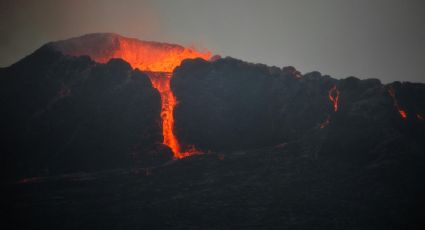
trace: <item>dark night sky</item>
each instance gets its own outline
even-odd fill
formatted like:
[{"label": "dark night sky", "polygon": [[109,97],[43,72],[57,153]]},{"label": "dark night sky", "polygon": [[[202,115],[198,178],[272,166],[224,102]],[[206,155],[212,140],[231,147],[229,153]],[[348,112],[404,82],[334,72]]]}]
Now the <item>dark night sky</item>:
[{"label": "dark night sky", "polygon": [[303,73],[316,70],[337,78],[342,78],[353,75],[362,78],[378,78],[385,82],[396,81],[416,81],[425,82],[425,0],[267,0],[260,1],[250,0],[178,0],[125,1],[103,0],[71,0],[67,1],[49,0],[26,1],[22,0],[0,0],[0,66],[10,65],[49,41],[68,38],[94,32],[115,32],[125,36],[136,37],[143,40],[154,40],[206,48],[218,54],[239,58],[247,61],[279,66],[293,65]]}]

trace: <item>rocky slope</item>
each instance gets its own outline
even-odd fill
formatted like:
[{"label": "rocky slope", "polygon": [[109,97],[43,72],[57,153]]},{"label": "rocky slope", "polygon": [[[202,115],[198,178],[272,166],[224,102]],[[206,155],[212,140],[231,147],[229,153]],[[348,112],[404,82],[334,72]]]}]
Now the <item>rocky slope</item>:
[{"label": "rocky slope", "polygon": [[74,57],[66,56],[45,46],[16,64],[0,71],[0,94],[2,109],[0,117],[1,127],[1,159],[5,177],[21,177],[48,175],[67,172],[88,171],[132,166],[141,161],[146,164],[157,158],[172,159],[169,150],[160,144],[162,140],[160,121],[160,94],[153,88],[148,76],[137,70],[132,70],[129,64],[119,59],[114,59],[104,64],[95,63],[87,57]]},{"label": "rocky slope", "polygon": [[0,69],[1,131],[0,153],[2,173],[6,195],[1,198],[2,205],[15,229],[279,229],[423,229],[425,193],[425,84],[398,82],[385,85],[375,79],[360,80],[354,77],[338,80],[315,72],[302,75],[293,67],[280,68],[248,63],[231,58],[216,58],[210,61],[199,59],[184,60],[172,73],[171,88],[178,102],[174,110],[174,132],[184,150],[194,145],[205,153],[173,161],[171,150],[161,144],[163,139],[160,120],[161,98],[145,73],[135,70],[125,60],[115,59],[95,62],[96,57],[66,55],[50,43],[12,66]]},{"label": "rocky slope", "polygon": [[338,154],[369,156],[379,144],[399,135],[407,138],[424,150],[425,126],[424,116],[425,108],[425,85],[421,84],[396,82],[388,85],[382,85],[378,79],[359,80],[353,77],[337,80],[316,72],[300,75],[293,67],[279,68],[257,64],[253,64],[230,58],[225,58],[210,62],[200,59],[186,60],[174,72],[171,85],[179,103],[175,109],[175,132],[182,143],[195,144],[199,149],[221,151],[256,148],[274,145],[303,138],[313,138],[310,142],[320,142],[321,146],[318,154],[327,154],[338,151]]}]

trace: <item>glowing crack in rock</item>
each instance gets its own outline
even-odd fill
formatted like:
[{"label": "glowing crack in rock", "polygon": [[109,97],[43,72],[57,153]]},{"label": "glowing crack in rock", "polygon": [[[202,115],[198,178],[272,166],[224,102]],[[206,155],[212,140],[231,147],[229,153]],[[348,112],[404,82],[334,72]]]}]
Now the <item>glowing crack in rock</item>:
[{"label": "glowing crack in rock", "polygon": [[[338,112],[339,99],[340,95],[340,91],[338,90],[336,85],[334,85],[328,92],[328,98],[329,100],[332,104],[333,110],[334,112]],[[331,117],[332,116],[328,115],[325,120],[320,125],[320,129],[322,129],[326,127],[330,124]]]},{"label": "glowing crack in rock", "polygon": [[320,129],[322,129],[326,127],[330,124],[330,115],[328,115],[325,121],[323,121],[320,125]]},{"label": "glowing crack in rock", "polygon": [[339,111],[338,110],[338,106],[340,93],[335,84],[329,91],[328,94],[329,99],[333,105],[334,111],[335,112]]},{"label": "glowing crack in rock", "polygon": [[396,98],[396,95],[395,90],[391,85],[388,89],[388,92],[391,97],[393,101],[394,106],[397,110],[399,114],[402,119],[406,119],[407,117],[407,113],[404,109],[403,110],[400,106]]}]

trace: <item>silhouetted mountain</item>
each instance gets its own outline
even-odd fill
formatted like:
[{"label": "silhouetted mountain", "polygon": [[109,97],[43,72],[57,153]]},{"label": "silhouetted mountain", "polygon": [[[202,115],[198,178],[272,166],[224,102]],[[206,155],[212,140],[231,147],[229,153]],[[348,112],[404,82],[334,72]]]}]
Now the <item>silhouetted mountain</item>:
[{"label": "silhouetted mountain", "polygon": [[[171,85],[179,103],[175,109],[176,133],[182,143],[193,144],[201,149],[223,151],[256,148],[275,145],[285,142],[297,140],[310,136],[313,142],[320,142],[321,147],[318,154],[329,154],[329,152],[343,152],[338,154],[369,156],[376,146],[395,136],[404,136],[423,149],[425,145],[425,84],[397,83],[382,85],[378,79],[360,80],[354,77],[338,80],[322,75],[318,72],[309,73],[302,76],[292,67],[280,68],[248,63],[231,58],[226,58],[211,62],[200,59],[186,60],[174,72]],[[399,112],[407,113],[406,117],[402,117]],[[392,98],[390,91],[396,93]],[[332,103],[333,96],[337,101]]]},{"label": "silhouetted mountain", "polygon": [[[173,113],[174,133],[184,150],[194,146],[204,153],[172,161],[172,151],[163,142],[161,119],[161,97],[150,81],[150,77],[169,79],[170,73],[149,72],[149,76],[135,68],[134,60],[111,59],[113,55],[99,63],[85,47],[96,49],[96,55],[113,49],[116,55],[120,49],[110,45],[123,37],[112,34],[97,34],[48,44],[12,66],[0,69],[1,137],[0,147],[3,177],[16,182],[4,185],[8,194],[1,198],[16,229],[306,229],[423,229],[425,195],[425,84],[400,82],[384,85],[377,79],[360,80],[354,77],[338,80],[317,72],[302,74],[291,66],[281,68],[249,63],[232,58],[186,59],[171,74],[171,88],[177,102]],[[155,63],[162,59],[152,53]],[[73,53],[75,49],[84,53]]]},{"label": "silhouetted mountain", "polygon": [[[145,74],[137,70],[132,70],[129,64],[119,59],[113,59],[105,64],[95,63],[86,56],[80,57],[65,56],[49,47],[45,46],[16,64],[1,70],[0,77],[2,113],[0,119],[2,130],[2,164],[6,177],[51,175],[64,172],[87,171],[133,166],[135,161],[147,163],[146,157],[155,152],[154,159],[163,153],[166,160],[172,159],[169,150],[161,145],[162,138],[160,122],[160,97]],[[165,149],[158,152],[154,149]]]}]

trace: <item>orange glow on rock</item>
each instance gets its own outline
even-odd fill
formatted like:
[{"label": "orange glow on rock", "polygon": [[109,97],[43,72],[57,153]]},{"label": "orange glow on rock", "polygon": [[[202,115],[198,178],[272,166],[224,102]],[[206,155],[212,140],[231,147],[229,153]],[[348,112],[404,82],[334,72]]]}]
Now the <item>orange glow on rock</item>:
[{"label": "orange glow on rock", "polygon": [[[334,85],[328,92],[328,96],[329,100],[332,104],[333,110],[335,112],[339,111],[338,110],[339,103],[340,91],[338,90],[336,85]],[[329,114],[324,121],[320,124],[320,129],[324,129],[325,128],[330,124],[331,117]]]},{"label": "orange glow on rock", "polygon": [[421,114],[417,113],[419,114],[416,114],[416,116],[418,120],[422,120],[423,122],[424,118]]},{"label": "orange glow on rock", "polygon": [[334,111],[335,112],[339,111],[338,110],[338,106],[340,93],[335,84],[329,91],[328,94],[329,99],[333,105]]},{"label": "orange glow on rock", "polygon": [[406,119],[407,117],[407,112],[401,108],[396,98],[395,91],[393,87],[391,85],[388,90],[389,95],[391,96],[393,100],[394,106],[397,110],[399,114],[402,119]]},{"label": "orange glow on rock", "polygon": [[208,60],[211,56],[211,51],[200,52],[195,49],[173,44],[145,41],[133,38],[129,38],[113,34],[108,34],[110,35],[88,37],[84,39],[85,44],[78,39],[72,39],[64,42],[66,44],[58,44],[59,50],[68,55],[77,56],[87,55],[97,62],[101,63],[105,63],[114,58],[121,58],[130,64],[133,68],[137,68],[142,71],[161,72],[172,72],[176,66],[180,65],[181,61],[185,59],[200,58]]},{"label": "orange glow on rock", "polygon": [[176,45],[172,45],[163,43],[145,42],[135,39],[121,37],[118,39],[119,45],[110,56],[105,56],[93,57],[97,62],[106,62],[112,58],[121,58],[129,63],[133,68],[137,68],[143,71],[147,71],[154,88],[156,88],[160,93],[162,103],[161,108],[162,129],[163,137],[163,143],[171,148],[175,158],[181,158],[193,155],[200,152],[193,146],[189,146],[188,151],[182,151],[180,144],[173,131],[174,125],[174,108],[177,103],[176,99],[170,87],[170,81],[174,68],[180,65],[181,61],[185,59],[196,58],[201,58],[208,60],[211,56],[211,52],[199,52],[194,49],[184,47]]},{"label": "orange glow on rock", "polygon": [[404,119],[408,118],[407,117],[407,113],[403,110],[400,109],[399,112],[400,116]]},{"label": "orange glow on rock", "polygon": [[207,60],[211,58],[211,52],[208,51],[204,52],[197,51],[196,49],[184,47],[179,45],[147,41],[142,41],[137,39],[124,37],[116,34],[94,34],[59,42],[55,45],[58,50],[68,55],[77,56],[87,55],[97,62],[102,63],[106,63],[113,58],[121,58],[130,64],[132,68],[147,72],[153,85],[160,93],[162,104],[161,118],[162,122],[163,144],[169,146],[173,152],[175,158],[181,158],[195,154],[200,152],[193,146],[186,147],[187,151],[182,152],[180,144],[173,131],[174,123],[173,111],[177,102],[170,87],[170,81],[174,68],[180,65],[181,61],[185,59],[201,58]]},{"label": "orange glow on rock", "polygon": [[177,102],[172,92],[170,85],[170,80],[173,74],[169,73],[147,72],[154,87],[160,92],[162,104],[161,114],[163,135],[164,138],[163,143],[171,148],[175,158],[181,158],[193,155],[200,152],[193,146],[189,146],[188,150],[183,152],[181,151],[181,147],[179,142],[173,131],[174,125],[174,115],[173,117],[174,108]]},{"label": "orange glow on rock", "polygon": [[326,127],[330,124],[330,116],[328,115],[325,121],[320,124],[320,129],[322,129]]}]

